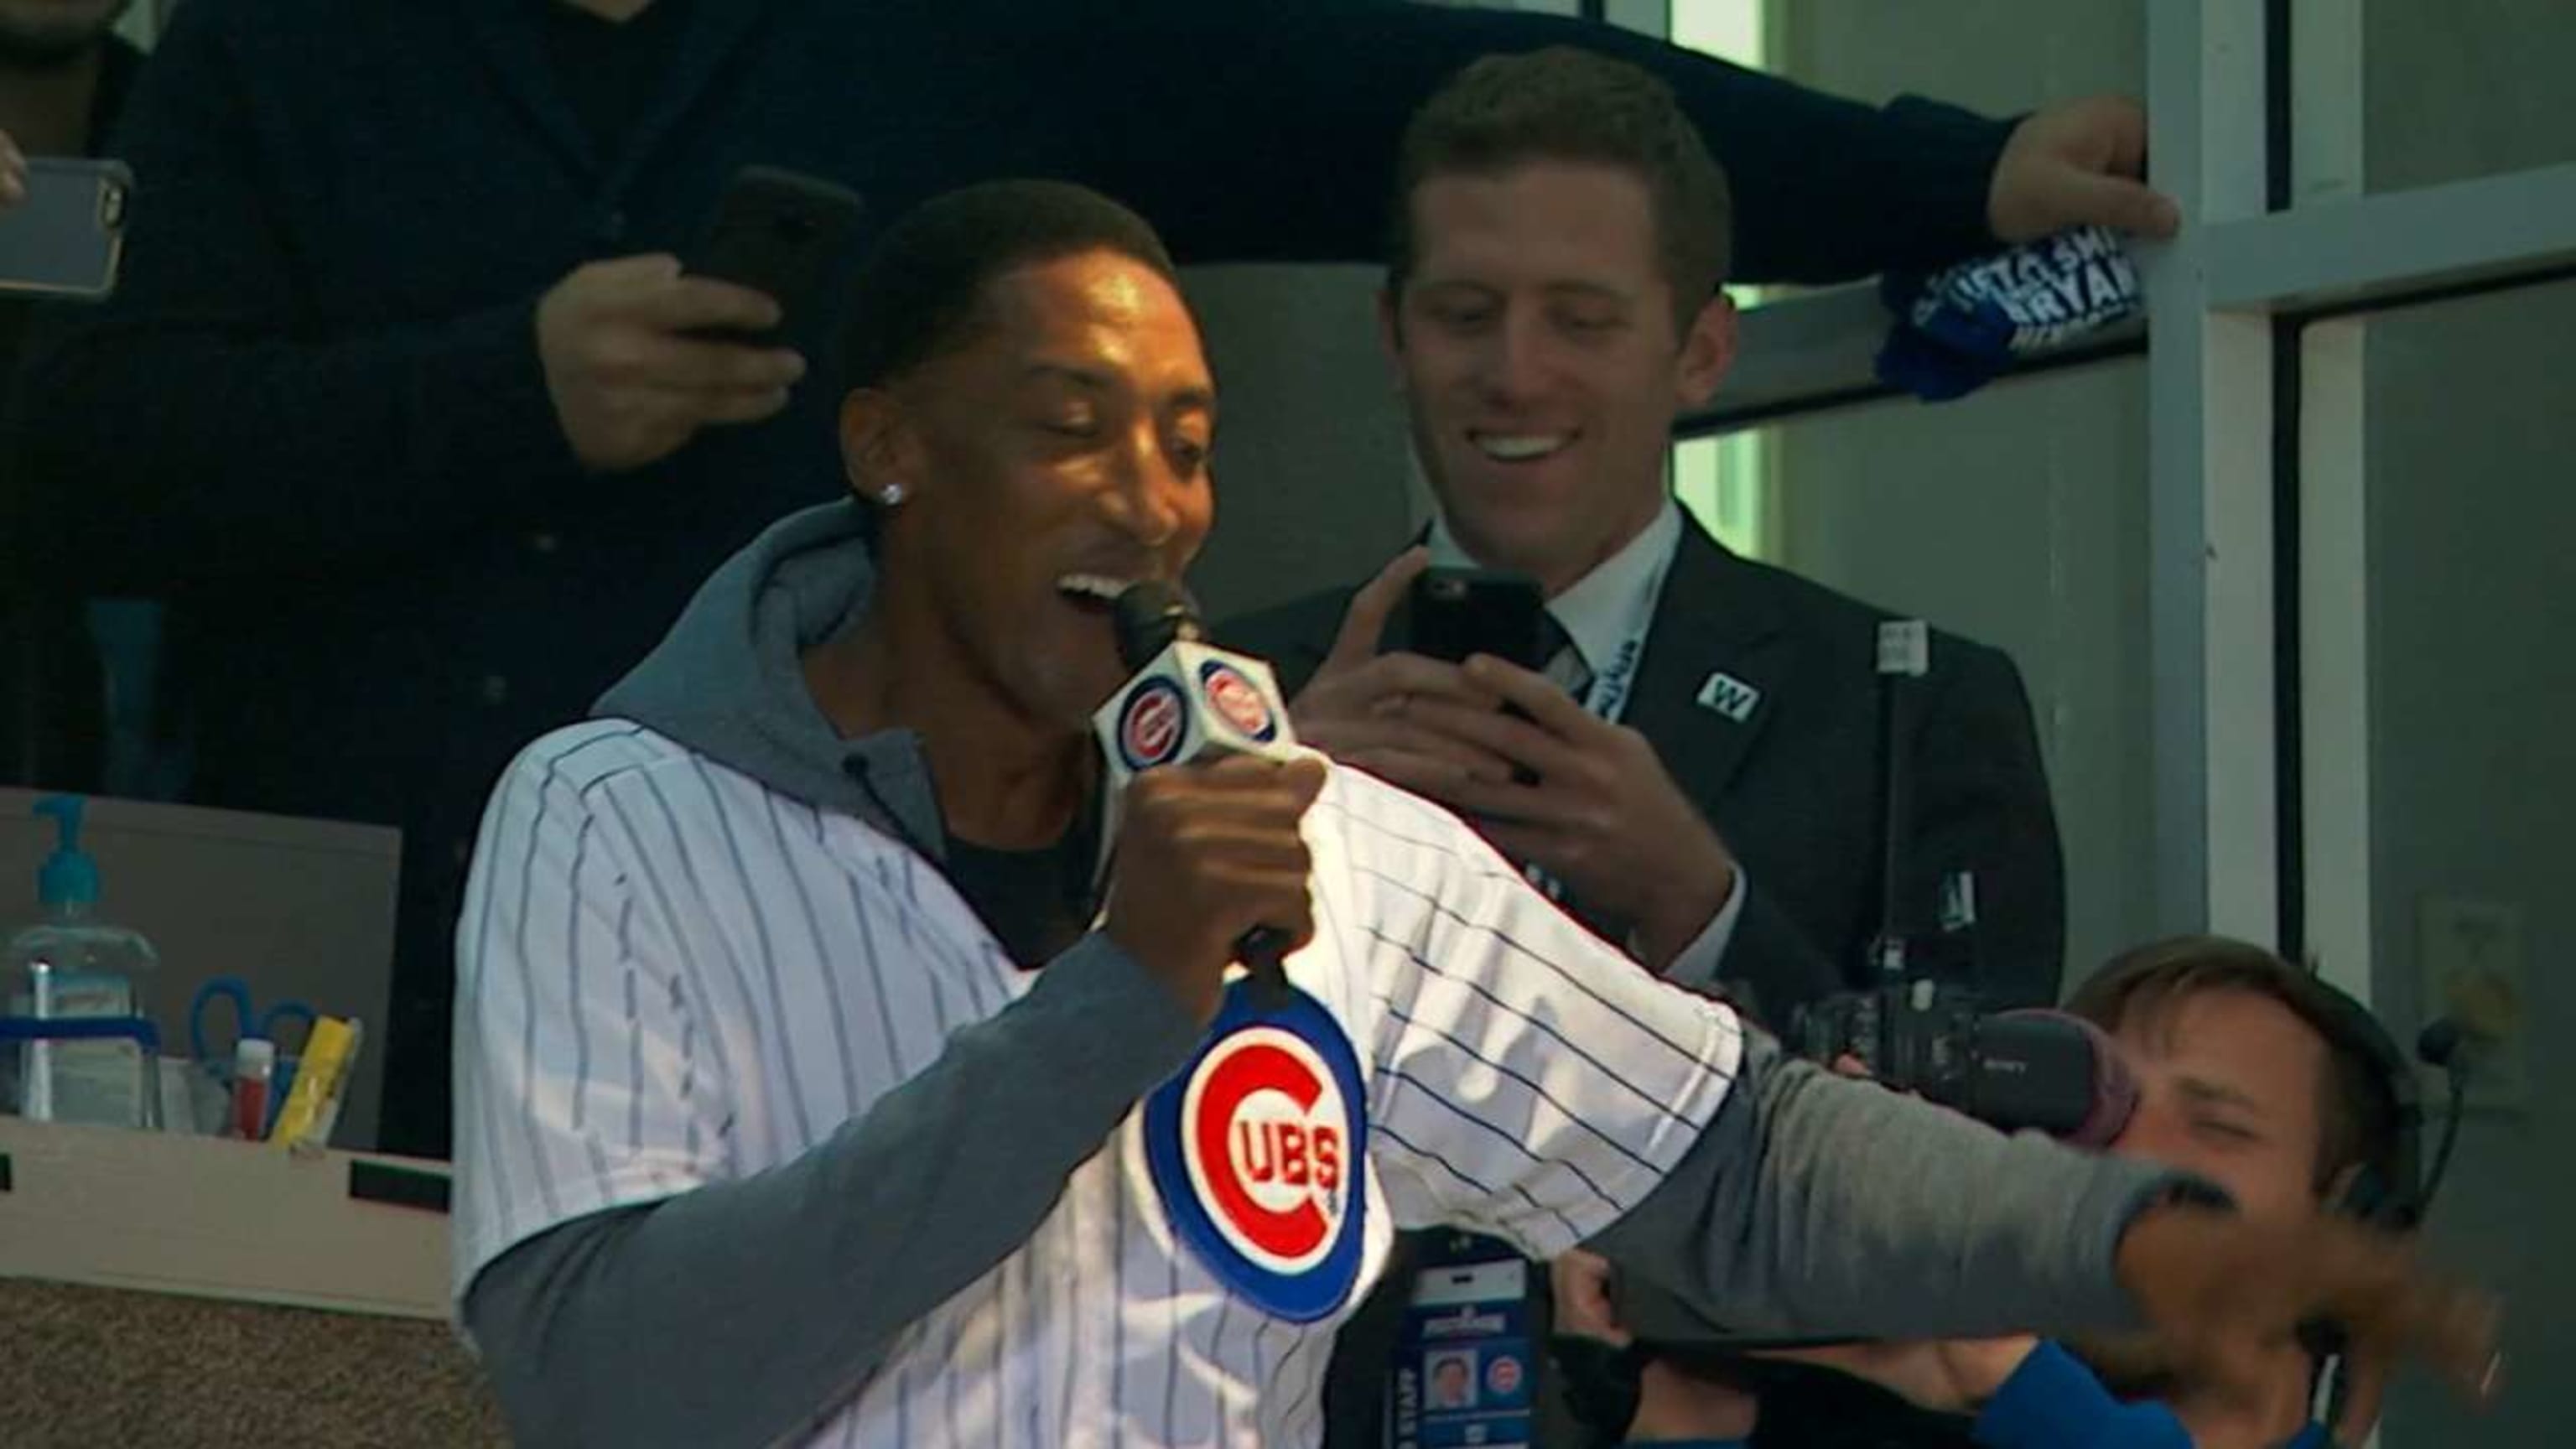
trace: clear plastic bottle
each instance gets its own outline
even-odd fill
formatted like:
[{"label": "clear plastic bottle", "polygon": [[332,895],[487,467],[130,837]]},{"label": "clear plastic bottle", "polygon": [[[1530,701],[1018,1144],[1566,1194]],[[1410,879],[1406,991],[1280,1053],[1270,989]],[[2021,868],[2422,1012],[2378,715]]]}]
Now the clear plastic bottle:
[{"label": "clear plastic bottle", "polygon": [[59,844],[38,872],[39,920],[11,937],[0,959],[6,970],[5,1050],[0,1050],[0,1106],[29,1119],[151,1128],[159,1125],[158,1038],[152,1027],[150,991],[158,970],[158,954],[142,934],[98,918],[101,879],[96,863],[79,845],[85,802],[78,796],[50,796],[37,801],[34,812],[56,818]]}]

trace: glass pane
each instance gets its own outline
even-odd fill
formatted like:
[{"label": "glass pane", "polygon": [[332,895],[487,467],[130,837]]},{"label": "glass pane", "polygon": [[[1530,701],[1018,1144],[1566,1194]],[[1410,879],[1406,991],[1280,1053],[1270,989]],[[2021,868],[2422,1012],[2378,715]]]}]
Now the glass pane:
[{"label": "glass pane", "polygon": [[1690,439],[1674,445],[1672,475],[1676,497],[1706,529],[1735,553],[1759,560],[1774,561],[1777,553],[1776,498],[1772,490],[1772,459],[1766,431],[1748,431],[1721,437]]},{"label": "glass pane", "polygon": [[1670,39],[1675,43],[1754,68],[1768,67],[1769,5],[1766,0],[1680,0],[1671,6]]},{"label": "glass pane", "polygon": [[[2363,352],[2370,761],[2374,998],[2402,1042],[2437,1012],[2477,1021],[2490,1011],[2516,1023],[2510,1047],[2469,1094],[2473,1110],[2429,1226],[2443,1257],[2511,1295],[2508,1361],[2545,1367],[2576,1354],[2576,1247],[2563,1228],[2576,1214],[2576,1058],[2562,1048],[2575,1030],[2576,842],[2568,824],[2576,783],[2576,662],[2567,642],[2576,611],[2566,560],[2576,514],[2565,461],[2576,452],[2576,420],[2565,407],[2565,378],[2576,371],[2576,285],[2555,285],[2385,314],[2367,322]],[[2544,1372],[2520,1374],[2492,1416],[2474,1421],[2429,1386],[2412,1382],[2398,1398],[2386,1442],[2393,1446],[2562,1444],[2576,1416],[2576,1393]]]},{"label": "glass pane", "polygon": [[2009,652],[2028,686],[2058,816],[2067,864],[2069,969],[2079,974],[2147,935],[2153,923],[2148,720],[2145,367],[2134,359],[2007,384],[1939,408],[1901,400],[1801,419],[1763,429],[1776,482],[1777,562],[1809,578]]},{"label": "glass pane", "polygon": [[[2364,187],[2371,191],[2394,190],[2576,160],[2576,89],[2566,82],[2576,63],[2576,7],[2565,0],[2480,0],[2474,4],[2427,4],[2420,0],[2370,0],[2364,7],[2361,67]],[[2323,57],[2301,53],[2303,67],[2323,63]]]}]

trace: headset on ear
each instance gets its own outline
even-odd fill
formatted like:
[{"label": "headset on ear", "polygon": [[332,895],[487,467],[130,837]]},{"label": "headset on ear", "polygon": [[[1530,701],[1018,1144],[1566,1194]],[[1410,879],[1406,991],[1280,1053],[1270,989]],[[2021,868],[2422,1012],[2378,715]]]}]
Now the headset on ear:
[{"label": "headset on ear", "polygon": [[[2365,1144],[2363,1155],[2331,1205],[2331,1210],[2386,1232],[2409,1232],[2420,1226],[2441,1172],[2437,1165],[2433,1183],[2425,1181],[2421,1164],[2422,1110],[2414,1063],[2365,1005],[2328,983],[2312,977],[2331,1018],[2332,1048],[2354,1053],[2368,1064],[2390,1107],[2389,1139],[2383,1152],[2376,1143]],[[2333,1372],[2326,1380],[2326,1423],[2340,1423],[2353,1388],[2344,1333],[2333,1324],[2316,1323],[2302,1326],[2300,1337],[2322,1374],[2330,1360]],[[2442,1151],[2445,1166],[2457,1132],[2460,1085],[2449,1049],[2433,1050],[2434,1034],[2428,1031],[2421,1051],[2425,1058],[2454,1071],[2454,1104]]]},{"label": "headset on ear", "polygon": [[2316,980],[2333,1020],[2330,1047],[2357,1055],[2369,1066],[2375,1085],[2385,1093],[2389,1110],[2389,1139],[2383,1152],[2378,1143],[2366,1144],[2362,1158],[2331,1205],[2334,1212],[2389,1231],[2406,1232],[2421,1222],[2426,1204],[2421,1165],[2422,1110],[2414,1063],[2366,1006],[2332,985]]}]

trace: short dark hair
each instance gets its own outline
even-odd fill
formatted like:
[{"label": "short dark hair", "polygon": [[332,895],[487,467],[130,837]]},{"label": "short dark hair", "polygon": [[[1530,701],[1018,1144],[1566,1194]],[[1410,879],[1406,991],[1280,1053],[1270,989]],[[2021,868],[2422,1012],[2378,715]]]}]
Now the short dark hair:
[{"label": "short dark hair", "polygon": [[855,276],[842,343],[842,382],[849,389],[883,386],[961,343],[973,329],[987,283],[1011,271],[1093,251],[1110,251],[1145,266],[1178,287],[1177,270],[1155,229],[1134,211],[1088,188],[1053,180],[1012,179],[977,184],[938,196],[905,213],[879,237]]},{"label": "short dark hair", "polygon": [[2321,1195],[2352,1167],[2369,1167],[2398,1192],[2411,1194],[2414,1185],[2398,1182],[2406,1168],[2399,1149],[2400,1105],[2380,1050],[2361,1040],[2356,1015],[2366,1018],[2367,1009],[2308,971],[2259,946],[2227,937],[2199,935],[2169,938],[2132,949],[2110,961],[2076,990],[2066,1009],[2111,1032],[2138,1013],[2167,1012],[2188,997],[2211,991],[2240,991],[2276,1000],[2317,1033],[2328,1049],[2319,1087],[2320,1135],[2313,1183]]},{"label": "short dark hair", "polygon": [[1733,209],[1726,175],[1665,81],[1634,65],[1579,48],[1559,46],[1521,54],[1488,56],[1471,63],[1414,113],[1401,140],[1392,217],[1389,288],[1400,295],[1416,261],[1412,198],[1426,182],[1448,174],[1497,175],[1537,161],[1601,163],[1627,171],[1645,185],[1651,201],[1663,274],[1674,292],[1678,323],[1685,328],[1726,279],[1731,259]]}]

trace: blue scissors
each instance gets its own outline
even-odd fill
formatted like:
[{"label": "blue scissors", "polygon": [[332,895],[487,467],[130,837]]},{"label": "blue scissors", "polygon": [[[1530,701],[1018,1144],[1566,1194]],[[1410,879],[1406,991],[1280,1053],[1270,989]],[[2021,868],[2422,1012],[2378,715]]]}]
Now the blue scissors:
[{"label": "blue scissors", "polygon": [[[194,992],[189,1009],[190,1046],[197,1060],[229,1071],[237,1042],[244,1038],[263,1038],[279,1043],[280,1058],[288,1055],[279,1033],[287,1025],[300,1022],[307,1037],[318,1017],[314,1009],[302,1001],[290,999],[273,1002],[264,1014],[257,1011],[251,987],[239,976],[219,975],[208,979]],[[233,1017],[232,1040],[226,1043],[220,1055],[211,1050],[207,1027],[210,1010],[218,1000],[230,1003]]]}]

